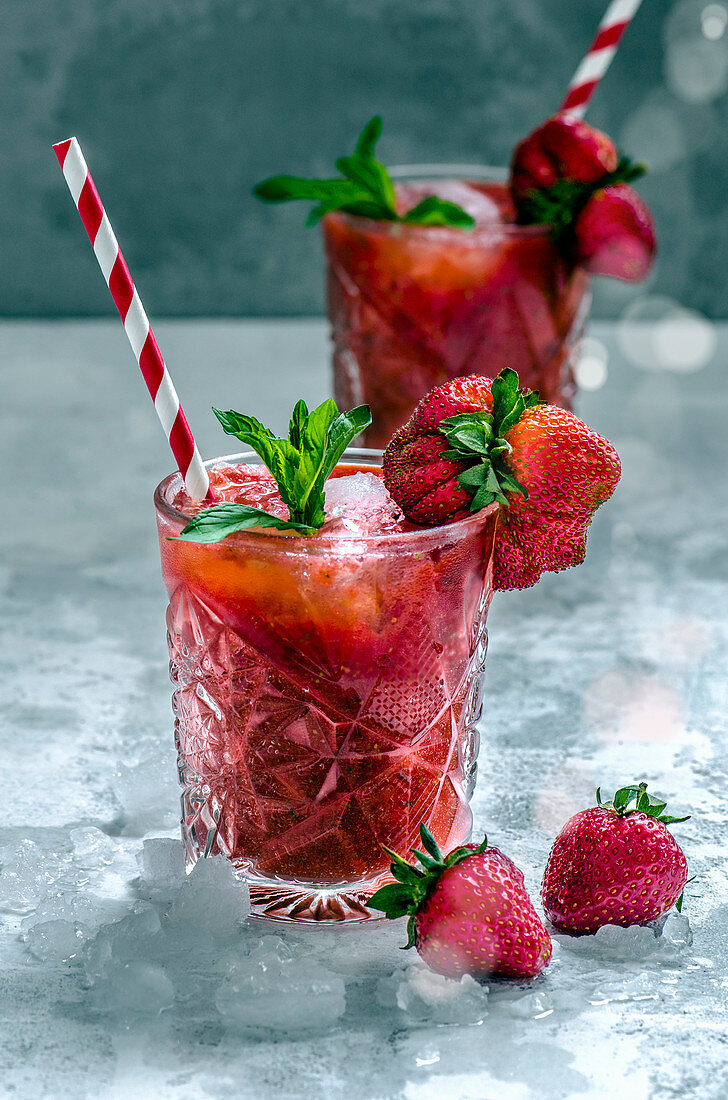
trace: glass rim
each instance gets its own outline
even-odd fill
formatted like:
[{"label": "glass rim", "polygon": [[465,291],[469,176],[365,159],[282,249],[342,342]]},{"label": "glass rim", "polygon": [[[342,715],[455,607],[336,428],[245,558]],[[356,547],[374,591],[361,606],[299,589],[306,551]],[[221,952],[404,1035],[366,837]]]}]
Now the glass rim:
[{"label": "glass rim", "polygon": [[467,178],[485,182],[503,183],[507,182],[509,175],[509,168],[505,166],[488,165],[480,163],[452,162],[448,163],[416,163],[395,165],[387,169],[393,180],[421,179],[425,180],[432,179]]},{"label": "glass rim", "polygon": [[[550,238],[552,226],[548,224],[519,225],[515,222],[503,221],[485,222],[466,231],[460,228],[451,226],[421,226],[380,220],[336,210],[326,214],[322,220],[323,225],[330,219],[340,219],[346,224],[363,228],[369,233],[377,233],[383,236],[403,236],[436,240],[446,233],[456,233],[462,242],[481,242],[504,238],[522,240]],[[453,178],[480,183],[488,182],[502,184],[507,182],[509,172],[508,168],[476,164],[455,163],[437,164],[412,164],[395,165],[387,171],[395,182],[438,182]]]},{"label": "glass rim", "polygon": [[[258,546],[265,545],[267,549],[291,551],[294,547],[309,553],[318,546],[326,546],[328,552],[335,544],[399,542],[442,542],[444,537],[461,537],[472,529],[476,529],[499,509],[499,503],[493,503],[459,520],[430,527],[415,528],[410,531],[392,531],[369,534],[318,534],[311,536],[292,534],[274,534],[261,528],[236,532],[214,544],[201,544],[215,549],[228,544],[228,539],[248,541]],[[182,487],[183,481],[180,471],[176,470],[164,477],[155,488],[153,498],[156,511],[175,523],[187,523],[191,517],[169,503],[165,495],[176,479]],[[347,448],[337,467],[348,459],[352,462],[368,459],[371,466],[381,466],[383,451],[369,448]],[[245,451],[230,455],[219,456],[204,462],[205,469],[209,469],[219,463],[247,463],[265,465],[254,451]]]}]

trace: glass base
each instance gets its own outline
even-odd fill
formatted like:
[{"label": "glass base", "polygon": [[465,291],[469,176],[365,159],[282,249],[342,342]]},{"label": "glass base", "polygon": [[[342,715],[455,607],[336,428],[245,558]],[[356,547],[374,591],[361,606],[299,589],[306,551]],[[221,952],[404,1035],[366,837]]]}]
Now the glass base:
[{"label": "glass base", "polygon": [[342,888],[320,889],[273,884],[262,885],[249,882],[251,914],[258,917],[280,921],[317,924],[329,921],[340,923],[358,923],[366,921],[384,919],[384,914],[379,910],[370,909],[366,906],[373,889]]}]

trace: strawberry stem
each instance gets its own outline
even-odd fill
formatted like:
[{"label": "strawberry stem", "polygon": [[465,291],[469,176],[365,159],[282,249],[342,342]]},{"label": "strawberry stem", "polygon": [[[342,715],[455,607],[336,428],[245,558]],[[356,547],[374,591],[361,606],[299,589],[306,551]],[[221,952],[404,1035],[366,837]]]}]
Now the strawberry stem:
[{"label": "strawberry stem", "polygon": [[369,899],[368,905],[384,912],[389,920],[408,915],[408,941],[403,950],[415,946],[415,916],[430,894],[444,871],[473,855],[480,854],[487,849],[487,836],[476,849],[469,846],[457,847],[444,858],[434,837],[423,822],[419,830],[423,851],[412,847],[411,851],[421,865],[420,869],[386,846],[381,846],[391,859],[390,871],[396,881],[381,888]]},{"label": "strawberry stem", "polygon": [[625,786],[616,791],[612,799],[602,802],[600,787],[596,791],[596,800],[599,807],[611,810],[619,817],[624,817],[637,812],[642,812],[666,825],[683,822],[689,819],[690,815],[682,817],[674,817],[663,813],[667,804],[664,800],[647,793],[647,783],[643,781],[638,783]]},{"label": "strawberry stem", "polygon": [[459,484],[473,495],[470,511],[477,511],[495,501],[506,506],[510,503],[507,494],[521,493],[527,500],[528,491],[513,475],[506,461],[513,448],[504,436],[518,423],[525,410],[542,402],[536,393],[519,389],[519,377],[513,369],[505,368],[493,381],[491,388],[493,403],[492,412],[481,411],[444,418],[437,427],[450,444],[450,449],[443,453],[443,457],[466,465],[458,480]]},{"label": "strawberry stem", "polygon": [[558,246],[567,245],[571,228],[586,204],[595,192],[618,183],[631,183],[648,171],[646,164],[632,162],[629,157],[622,154],[615,170],[590,183],[585,183],[566,178],[557,180],[552,186],[528,192],[527,196],[519,202],[518,223],[523,225],[541,224],[550,225],[552,238]]}]

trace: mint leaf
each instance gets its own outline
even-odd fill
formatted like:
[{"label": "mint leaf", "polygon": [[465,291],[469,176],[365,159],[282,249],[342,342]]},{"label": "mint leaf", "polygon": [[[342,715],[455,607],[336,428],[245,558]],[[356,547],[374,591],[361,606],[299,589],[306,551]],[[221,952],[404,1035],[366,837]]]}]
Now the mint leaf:
[{"label": "mint leaf", "polygon": [[226,433],[235,437],[249,446],[257,453],[276,480],[282,500],[289,508],[291,518],[303,521],[303,517],[294,515],[295,503],[293,480],[297,455],[297,450],[290,441],[276,438],[273,432],[254,417],[238,413],[232,410],[223,411],[213,407],[213,411]]},{"label": "mint leaf", "polygon": [[328,478],[349,444],[371,424],[371,412],[368,405],[360,405],[349,412],[340,414],[330,426],[328,434],[328,449],[325,463],[323,469],[323,477],[324,481]]},{"label": "mint leaf", "polygon": [[301,398],[294,408],[291,419],[289,423],[289,440],[295,448],[300,448],[302,438],[309,415],[308,408],[305,401]]},{"label": "mint leaf", "polygon": [[296,509],[304,521],[317,528],[323,524],[325,518],[323,484],[318,488],[319,476],[323,468],[328,448],[328,436],[329,430],[338,413],[337,405],[329,398],[309,414],[300,434],[300,442],[298,446],[298,461],[293,480],[293,493],[296,503]]},{"label": "mint leaf", "polygon": [[381,116],[374,116],[365,126],[358,138],[355,149],[355,152],[366,158],[373,157],[376,144],[381,135],[383,123]]},{"label": "mint leaf", "polygon": [[[358,197],[362,197],[362,188],[353,186],[351,181],[338,179],[326,180],[313,180],[287,175],[278,175],[262,181],[253,188],[253,194],[263,201],[276,202],[304,199],[326,202],[333,199],[337,202],[355,201]],[[363,195],[366,198],[366,188]]]},{"label": "mint leaf", "polygon": [[401,218],[396,211],[396,196],[394,184],[386,167],[375,158],[374,151],[382,129],[381,116],[375,116],[366,124],[357,141],[354,153],[337,159],[335,165],[344,178],[315,180],[288,175],[277,175],[263,181],[253,188],[253,194],[263,201],[272,202],[307,200],[316,204],[308,214],[307,225],[313,224],[328,213],[337,210],[367,218],[425,226],[447,226],[469,230],[475,223],[473,218],[459,206],[433,195],[426,198]]},{"label": "mint leaf", "polygon": [[449,227],[465,229],[472,229],[475,225],[475,219],[461,207],[456,204],[433,195],[427,197],[407,212],[401,220],[407,224],[436,227]]},{"label": "mint leaf", "polygon": [[185,527],[177,538],[169,541],[189,541],[201,543],[216,543],[233,533],[255,527],[269,527],[281,530],[291,530],[301,534],[313,534],[315,529],[311,527],[272,515],[261,509],[245,505],[230,503],[222,503],[203,510],[196,514]]},{"label": "mint leaf", "polygon": [[[294,527],[304,534],[314,533],[325,521],[325,483],[347,447],[372,421],[368,405],[359,406],[348,413],[340,414],[334,401],[328,398],[310,413],[304,400],[299,400],[294,408],[289,422],[288,439],[278,438],[256,418],[230,410],[212,409],[224,431],[250,446],[259,456],[276,481],[281,498],[289,509],[290,523],[272,517],[268,526]],[[258,509],[247,509],[259,515],[269,515]],[[212,538],[202,541],[218,541]]]},{"label": "mint leaf", "polygon": [[396,221],[398,217],[386,207],[375,201],[364,198],[360,200],[342,203],[338,202],[322,203],[312,209],[307,216],[306,225],[309,226],[314,224],[331,211],[336,210],[373,220]]},{"label": "mint leaf", "polygon": [[352,182],[374,195],[389,212],[396,217],[395,204],[395,192],[394,185],[385,167],[370,155],[366,156],[356,153],[351,156],[339,158],[335,163],[338,170]]}]

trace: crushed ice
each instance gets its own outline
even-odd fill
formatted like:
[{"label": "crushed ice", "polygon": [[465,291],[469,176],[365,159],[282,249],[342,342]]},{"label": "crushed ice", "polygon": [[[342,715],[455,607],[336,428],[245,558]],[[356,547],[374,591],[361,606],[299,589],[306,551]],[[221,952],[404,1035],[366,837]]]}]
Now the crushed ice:
[{"label": "crushed ice", "polygon": [[[28,964],[74,971],[85,988],[90,1011],[123,1019],[146,1019],[185,1008],[193,988],[232,1033],[298,1035],[331,1030],[346,1011],[372,1013],[407,1026],[478,1026],[494,1014],[535,1021],[625,1001],[660,1001],[675,995],[675,977],[689,966],[692,935],[687,916],[673,912],[649,926],[626,928],[606,926],[590,937],[554,936],[553,962],[537,983],[477,982],[468,976],[454,982],[430,971],[413,953],[403,966],[396,953],[399,926],[375,925],[361,935],[361,953],[352,955],[353,929],[314,931],[287,929],[279,933],[247,918],[250,910],[246,887],[236,878],[231,865],[221,857],[202,860],[186,875],[181,841],[171,837],[142,838],[111,836],[92,826],[65,831],[49,831],[43,843],[26,837],[0,847],[2,918],[15,927]],[[376,953],[376,980],[366,974],[366,950]]]},{"label": "crushed ice", "polygon": [[355,535],[367,535],[397,529],[403,517],[398,505],[394,502],[380,477],[372,473],[358,472],[354,474],[333,478],[326,482],[325,492],[327,520],[321,533],[350,532]]}]

